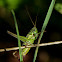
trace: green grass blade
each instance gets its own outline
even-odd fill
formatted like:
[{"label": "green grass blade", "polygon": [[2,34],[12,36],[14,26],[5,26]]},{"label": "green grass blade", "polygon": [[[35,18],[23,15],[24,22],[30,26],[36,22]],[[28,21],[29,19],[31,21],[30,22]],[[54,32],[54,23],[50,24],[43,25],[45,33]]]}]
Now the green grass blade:
[{"label": "green grass blade", "polygon": [[24,62],[23,61],[22,51],[20,47],[21,47],[20,37],[19,34],[18,27],[16,19],[15,14],[13,10],[11,10],[11,11],[13,15],[15,24],[17,35],[18,40],[19,52],[20,58],[20,62]]},{"label": "green grass blade", "polygon": [[[56,0],[52,0],[49,8],[45,19],[41,30],[41,33],[38,40],[38,44],[39,44],[44,32],[48,23],[53,10],[54,5]],[[39,46],[38,48],[37,46],[35,52],[33,62],[35,62],[37,55]]]}]

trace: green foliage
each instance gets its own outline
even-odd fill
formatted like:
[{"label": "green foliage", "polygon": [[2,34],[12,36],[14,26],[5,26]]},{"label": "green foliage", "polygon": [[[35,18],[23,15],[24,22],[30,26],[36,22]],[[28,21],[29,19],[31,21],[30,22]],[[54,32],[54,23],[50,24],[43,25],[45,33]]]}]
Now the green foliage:
[{"label": "green foliage", "polygon": [[56,3],[55,6],[55,10],[57,10],[61,15],[62,13],[62,3]]},{"label": "green foliage", "polygon": [[6,0],[7,4],[9,9],[13,9],[17,8],[20,3],[21,5],[22,0]]},{"label": "green foliage", "polygon": [[4,6],[4,4],[2,0],[0,0],[0,6]]},{"label": "green foliage", "polygon": [[19,4],[23,3],[22,2],[22,0],[0,0],[0,6],[3,6],[9,9],[14,9],[18,8]]}]

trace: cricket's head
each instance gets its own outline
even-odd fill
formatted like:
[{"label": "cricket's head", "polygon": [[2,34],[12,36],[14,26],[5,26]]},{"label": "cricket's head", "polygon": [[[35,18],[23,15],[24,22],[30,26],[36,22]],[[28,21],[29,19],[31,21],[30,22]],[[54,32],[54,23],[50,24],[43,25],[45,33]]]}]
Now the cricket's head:
[{"label": "cricket's head", "polygon": [[31,30],[32,33],[35,38],[35,40],[38,36],[38,31],[36,27],[33,27]]}]

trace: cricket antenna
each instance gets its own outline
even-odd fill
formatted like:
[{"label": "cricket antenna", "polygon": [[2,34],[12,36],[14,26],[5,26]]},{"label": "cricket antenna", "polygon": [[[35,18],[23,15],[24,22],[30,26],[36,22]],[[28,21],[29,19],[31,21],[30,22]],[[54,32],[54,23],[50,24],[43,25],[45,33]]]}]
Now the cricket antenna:
[{"label": "cricket antenna", "polygon": [[27,13],[33,25],[36,26],[32,20],[32,19],[27,8],[27,6],[25,6]]},{"label": "cricket antenna", "polygon": [[36,15],[35,26],[36,28],[37,17]]},{"label": "cricket antenna", "polygon": [[39,8],[38,9],[38,10],[35,22],[35,26],[36,26],[37,18],[38,18]]}]

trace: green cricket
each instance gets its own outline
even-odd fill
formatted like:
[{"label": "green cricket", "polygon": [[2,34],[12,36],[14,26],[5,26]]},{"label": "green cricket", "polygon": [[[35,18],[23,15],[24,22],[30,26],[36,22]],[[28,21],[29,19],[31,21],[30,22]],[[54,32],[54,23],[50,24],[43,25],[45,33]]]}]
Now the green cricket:
[{"label": "green cricket", "polygon": [[[27,46],[25,45],[30,45],[34,43],[34,42],[37,38],[39,33],[38,32],[37,28],[36,27],[36,22],[35,20],[35,24],[34,24],[30,15],[28,11],[27,12],[28,14],[30,19],[34,26],[26,36],[27,37],[21,36],[20,35],[20,40],[25,43],[22,44],[24,45]],[[24,48],[22,51],[22,55],[24,56],[28,53],[31,48]],[[7,31],[7,33],[16,38],[17,38],[17,35],[9,31]],[[37,21],[37,16],[36,19]]]}]

